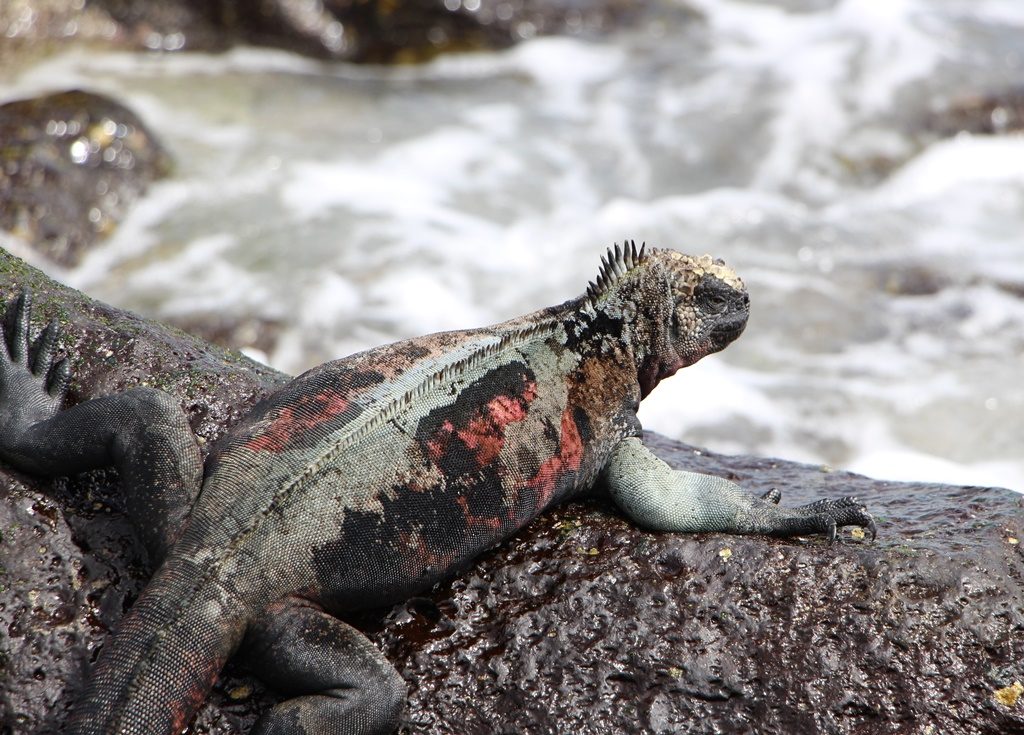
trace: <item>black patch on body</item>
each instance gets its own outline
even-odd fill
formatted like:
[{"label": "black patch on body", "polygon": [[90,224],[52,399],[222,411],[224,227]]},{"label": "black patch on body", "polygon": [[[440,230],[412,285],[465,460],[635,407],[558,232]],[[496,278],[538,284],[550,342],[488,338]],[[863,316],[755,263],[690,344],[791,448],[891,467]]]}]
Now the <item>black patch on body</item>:
[{"label": "black patch on body", "polygon": [[601,309],[593,316],[578,315],[564,325],[566,340],[565,348],[579,356],[595,353],[605,335],[621,342],[624,330],[624,319],[620,317],[614,317],[608,314],[606,310]]},{"label": "black patch on body", "polygon": [[326,607],[335,610],[363,609],[389,604],[430,586],[472,560],[480,550],[468,532],[466,515],[457,501],[459,493],[442,485],[419,492],[402,486],[394,488],[395,498],[382,497],[383,512],[348,510],[337,538],[313,548],[313,564],[319,582],[321,599]]},{"label": "black patch on body", "polygon": [[573,408],[573,416],[580,438],[581,443],[584,448],[584,454],[586,454],[586,448],[590,446],[594,436],[593,428],[590,417],[582,407],[577,406]]},{"label": "black patch on body", "polygon": [[[485,408],[494,398],[503,397],[518,403],[524,414],[529,410],[529,403],[524,397],[530,383],[536,385],[535,374],[524,362],[514,361],[495,368],[464,388],[452,405],[437,408],[420,421],[415,435],[425,456],[430,457],[446,479],[449,490],[465,500],[465,512],[476,517],[483,518],[506,519],[508,511],[508,504],[503,489],[502,469],[494,456],[483,462],[479,459],[480,452],[469,446],[458,436],[458,432],[469,429],[474,422],[480,422]],[[504,440],[504,426],[499,426],[489,435],[479,437],[491,441],[495,447]],[[438,443],[443,440],[443,452],[438,453]]]},{"label": "black patch on body", "polygon": [[[518,403],[524,414],[529,410],[529,402],[523,398],[531,382],[536,386],[535,374],[524,362],[514,361],[495,368],[464,388],[452,404],[435,409],[420,421],[415,436],[425,456],[430,457],[446,479],[448,488],[465,500],[467,513],[477,517],[504,518],[507,514],[507,500],[504,496],[501,468],[495,457],[481,463],[478,451],[467,445],[456,433],[469,429],[474,422],[480,423],[484,408],[494,399],[502,396]],[[488,435],[479,437],[498,444],[503,441],[504,425]],[[443,452],[438,450],[443,442]]]},{"label": "black patch on body", "polygon": [[[479,450],[466,445],[456,432],[482,423],[483,409],[498,396],[517,401],[524,414],[530,408],[524,395],[534,390],[535,374],[524,362],[516,361],[494,368],[463,389],[453,403],[433,410],[418,423],[414,437],[422,456],[432,461],[444,477],[438,485],[426,488],[397,486],[379,496],[382,511],[349,510],[336,539],[313,548],[313,561],[325,606],[340,610],[380,606],[422,590],[470,563],[478,554],[509,534],[516,519],[503,485],[502,468],[493,451],[483,466],[477,462]],[[517,504],[529,503],[534,492],[525,487]],[[493,433],[484,438],[504,441]]]},{"label": "black patch on body", "polygon": [[426,443],[446,421],[451,422],[455,427],[460,428],[467,426],[477,412],[494,398],[501,396],[512,398],[522,396],[529,382],[536,382],[536,376],[532,369],[520,361],[513,361],[494,368],[472,383],[463,388],[453,403],[435,409],[422,419],[417,427],[416,438],[424,448]]}]

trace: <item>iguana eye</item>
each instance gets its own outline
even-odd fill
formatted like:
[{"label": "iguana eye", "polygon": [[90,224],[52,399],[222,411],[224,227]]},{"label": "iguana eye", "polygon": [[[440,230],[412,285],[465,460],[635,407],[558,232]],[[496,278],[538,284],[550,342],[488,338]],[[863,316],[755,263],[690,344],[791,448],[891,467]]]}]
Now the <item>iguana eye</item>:
[{"label": "iguana eye", "polygon": [[709,294],[706,301],[708,305],[717,312],[723,310],[727,304],[727,300],[725,296],[718,292],[714,292]]},{"label": "iguana eye", "polygon": [[724,311],[727,307],[730,301],[728,287],[716,280],[703,280],[697,289],[697,295],[700,306],[705,313],[718,314]]}]

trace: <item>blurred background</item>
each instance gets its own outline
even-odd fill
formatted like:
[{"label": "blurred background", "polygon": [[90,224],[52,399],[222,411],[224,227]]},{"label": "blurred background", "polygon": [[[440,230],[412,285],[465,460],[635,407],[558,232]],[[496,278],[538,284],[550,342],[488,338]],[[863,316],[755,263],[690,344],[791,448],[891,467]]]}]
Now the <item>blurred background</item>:
[{"label": "blurred background", "polygon": [[641,409],[644,427],[720,451],[776,456],[862,472],[876,477],[1024,488],[1024,4],[1017,0],[642,0],[483,0],[253,1],[3,0],[0,20],[0,244],[92,297],[175,324],[291,373],[381,343],[434,331],[485,325],[582,294],[608,244],[625,239],[723,258],[743,276],[751,292],[752,318],[740,341],[659,386]]}]

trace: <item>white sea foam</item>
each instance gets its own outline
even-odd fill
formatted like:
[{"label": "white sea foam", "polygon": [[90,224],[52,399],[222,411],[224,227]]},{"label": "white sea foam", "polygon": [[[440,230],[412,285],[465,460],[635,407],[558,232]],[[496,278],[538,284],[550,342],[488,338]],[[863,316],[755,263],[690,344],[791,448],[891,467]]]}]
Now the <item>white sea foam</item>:
[{"label": "white sea foam", "polygon": [[889,448],[876,451],[866,451],[846,467],[849,471],[881,479],[897,481],[908,481],[981,486],[1001,486],[1024,493],[1024,474],[1019,463],[1010,460],[1004,461],[969,463],[956,463],[944,458],[904,449]]},{"label": "white sea foam", "polygon": [[[1017,137],[998,138],[962,135],[950,140],[936,143],[896,172],[882,185],[874,189],[866,199],[877,208],[896,209],[932,204],[946,205],[950,200],[957,201],[979,187],[983,189],[985,198],[991,201],[995,189],[1011,186],[1019,190],[1024,186],[1024,139]],[[967,213],[971,213],[976,207],[964,207]]]}]

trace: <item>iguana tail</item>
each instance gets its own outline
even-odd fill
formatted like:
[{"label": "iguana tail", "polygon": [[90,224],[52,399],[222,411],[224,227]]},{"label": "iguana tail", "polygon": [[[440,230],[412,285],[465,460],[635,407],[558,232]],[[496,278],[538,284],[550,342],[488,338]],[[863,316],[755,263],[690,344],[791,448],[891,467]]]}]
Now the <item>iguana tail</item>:
[{"label": "iguana tail", "polygon": [[238,645],[246,629],[244,606],[229,596],[221,585],[204,579],[199,571],[178,556],[166,562],[126,616],[101,653],[88,688],[73,709],[67,732],[73,735],[128,735],[181,733],[206,698],[224,663]]}]

